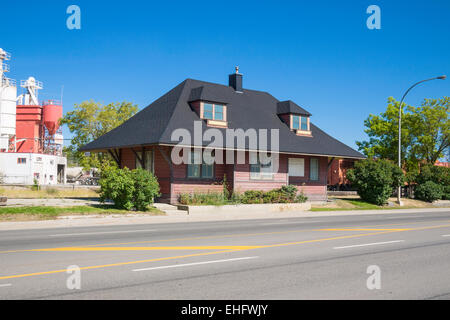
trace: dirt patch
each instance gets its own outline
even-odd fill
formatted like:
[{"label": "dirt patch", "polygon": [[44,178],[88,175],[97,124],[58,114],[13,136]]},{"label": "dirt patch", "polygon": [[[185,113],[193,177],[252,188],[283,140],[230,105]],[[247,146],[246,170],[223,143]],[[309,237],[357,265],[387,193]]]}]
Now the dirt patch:
[{"label": "dirt patch", "polygon": [[95,198],[99,197],[98,190],[89,188],[77,188],[73,189],[67,188],[56,188],[49,187],[44,189],[38,190],[33,190],[29,187],[16,187],[14,188],[0,187],[0,196],[5,196],[11,199],[23,198],[30,199],[37,199],[72,198]]},{"label": "dirt patch", "polygon": [[325,204],[321,205],[312,205],[312,211],[342,210],[356,210],[363,209],[367,210],[376,209],[397,209],[420,208],[435,208],[438,206],[431,203],[426,202],[414,199],[402,198],[403,206],[398,206],[396,198],[388,198],[388,204],[383,206],[378,206],[362,201],[359,196],[350,195],[348,196],[343,196],[329,197],[329,201]]}]

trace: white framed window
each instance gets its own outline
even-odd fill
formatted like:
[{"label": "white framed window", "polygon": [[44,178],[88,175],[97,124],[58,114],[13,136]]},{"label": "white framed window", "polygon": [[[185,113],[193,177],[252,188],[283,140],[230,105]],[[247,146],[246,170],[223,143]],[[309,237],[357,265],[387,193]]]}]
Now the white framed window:
[{"label": "white framed window", "polygon": [[260,155],[256,152],[250,152],[249,154],[250,172],[250,179],[266,179],[268,180],[273,179],[273,171],[272,162],[270,161],[261,161],[261,159]]},{"label": "white framed window", "polygon": [[292,129],[304,131],[310,131],[308,117],[295,115],[292,115]]},{"label": "white framed window", "polygon": [[205,163],[205,159],[202,159],[202,150],[193,150],[195,151],[190,151],[189,160],[190,161],[187,166],[187,178],[193,178],[212,179],[214,176],[214,163],[210,164]]},{"label": "white framed window", "polygon": [[203,110],[202,115],[201,115],[203,119],[218,121],[226,121],[226,106],[224,105],[204,102],[203,105]]},{"label": "white framed window", "polygon": [[289,176],[296,177],[304,177],[305,167],[305,159],[303,158],[289,158],[288,161],[288,170]]}]

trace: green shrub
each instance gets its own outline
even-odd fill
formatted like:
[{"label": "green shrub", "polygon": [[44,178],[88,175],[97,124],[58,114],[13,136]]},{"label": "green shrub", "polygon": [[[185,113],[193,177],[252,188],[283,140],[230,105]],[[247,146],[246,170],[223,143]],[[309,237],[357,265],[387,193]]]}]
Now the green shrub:
[{"label": "green shrub", "polygon": [[378,205],[384,205],[392,194],[394,189],[402,184],[404,180],[404,176],[402,170],[390,161],[386,160],[363,160],[355,163],[355,165],[353,169],[348,170],[347,177],[354,187],[356,187],[358,194],[362,200]]},{"label": "green shrub", "polygon": [[298,203],[302,203],[306,202],[308,198],[307,199],[307,195],[306,197],[302,191],[296,196],[296,197],[294,202]]},{"label": "green shrub", "polygon": [[152,174],[145,170],[141,169],[136,169],[131,171],[127,168],[121,169],[114,167],[107,167],[102,170],[99,182],[101,188],[100,191],[100,201],[104,202],[108,199],[114,201],[114,208],[129,210],[134,209],[142,211],[147,210],[149,205],[154,202],[154,197],[159,196],[159,185],[156,178]]},{"label": "green shrub", "polygon": [[282,197],[281,193],[277,190],[273,190],[263,193],[262,197],[263,199],[263,203],[280,203],[281,200],[282,202]]},{"label": "green shrub", "polygon": [[284,202],[282,203],[290,202],[294,202],[296,198],[298,191],[297,187],[294,185],[286,185],[288,186],[283,186],[277,191],[279,192],[281,196],[280,201]]},{"label": "green shrub", "polygon": [[223,191],[223,195],[225,199],[230,199],[231,195],[230,190],[229,192],[229,187],[226,174],[224,174],[222,184]]},{"label": "green shrub", "polygon": [[55,195],[59,193],[59,191],[55,188],[49,188],[45,189],[45,192],[49,195]]},{"label": "green shrub", "polygon": [[253,204],[264,203],[263,197],[264,193],[263,191],[255,190],[249,190],[244,192],[241,198],[241,202],[245,204]]},{"label": "green shrub", "polygon": [[270,203],[301,203],[306,202],[307,198],[302,192],[298,193],[298,188],[294,185],[283,186],[278,189],[274,189],[266,192],[254,190],[245,191],[241,198],[241,202],[247,204]]},{"label": "green shrub", "polygon": [[443,194],[442,199],[445,200],[450,200],[450,185],[448,185],[443,187]]},{"label": "green shrub", "polygon": [[444,191],[444,190],[443,186],[432,181],[426,181],[426,182],[417,186],[415,192],[415,197],[418,199],[429,202],[433,202],[433,201],[441,199],[443,195]]},{"label": "green shrub", "polygon": [[[424,193],[430,186],[426,187],[424,185],[428,182],[432,182],[440,186],[442,190],[441,196],[439,199],[450,200],[450,168],[446,167],[437,166],[431,165],[427,165],[420,168],[420,172],[417,176],[416,181],[418,185],[416,188],[416,198],[421,199],[420,197],[427,197]],[[417,194],[419,188],[419,197]],[[435,193],[433,192],[433,198]],[[429,201],[424,199],[422,200]],[[438,199],[434,199],[433,201]]]},{"label": "green shrub", "polygon": [[183,193],[178,195],[178,201],[180,204],[187,205],[191,204],[190,201],[191,199],[190,194],[186,193]]},{"label": "green shrub", "polygon": [[178,196],[179,203],[186,205],[215,205],[236,204],[240,203],[245,204],[279,203],[303,203],[308,199],[302,192],[298,193],[297,187],[292,185],[284,186],[278,189],[275,189],[265,192],[258,190],[248,190],[241,194],[233,192],[228,195],[222,192],[195,193],[183,193]]},{"label": "green shrub", "polygon": [[139,211],[145,211],[148,209],[149,205],[153,204],[155,197],[160,195],[160,189],[159,184],[155,176],[151,173],[142,169],[139,169],[131,171],[132,178],[134,182],[134,186],[135,190],[133,194],[133,204],[135,209]]},{"label": "green shrub", "polygon": [[40,190],[40,188],[38,180],[34,178],[33,181],[33,186],[32,184],[31,189],[32,191],[36,191]]},{"label": "green shrub", "polygon": [[192,193],[183,193],[178,196],[179,203],[186,205],[222,205],[227,203],[227,200],[224,194],[220,192],[215,192],[201,193],[196,192]]}]

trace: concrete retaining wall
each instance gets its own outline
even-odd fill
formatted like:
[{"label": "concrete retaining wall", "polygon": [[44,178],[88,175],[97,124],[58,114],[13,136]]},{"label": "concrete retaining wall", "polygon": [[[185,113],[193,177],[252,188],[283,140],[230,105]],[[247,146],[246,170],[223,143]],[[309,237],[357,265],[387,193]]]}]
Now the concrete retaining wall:
[{"label": "concrete retaining wall", "polygon": [[199,214],[215,215],[224,214],[232,214],[247,213],[245,214],[254,213],[271,213],[291,211],[308,211],[311,207],[311,203],[307,202],[308,203],[298,203],[276,204],[244,204],[232,205],[214,206],[210,205],[202,206],[195,206],[179,205],[177,206],[179,210],[184,210],[188,211],[188,215]]},{"label": "concrete retaining wall", "polygon": [[327,192],[328,196],[357,196],[357,191],[329,191]]}]

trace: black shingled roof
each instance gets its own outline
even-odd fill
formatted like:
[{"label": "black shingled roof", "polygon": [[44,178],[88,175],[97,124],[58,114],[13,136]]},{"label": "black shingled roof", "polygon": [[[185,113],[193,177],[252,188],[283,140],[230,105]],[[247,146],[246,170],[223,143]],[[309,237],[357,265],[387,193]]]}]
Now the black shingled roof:
[{"label": "black shingled roof", "polygon": [[[280,102],[267,92],[244,89],[242,93],[238,93],[231,87],[223,85],[191,79],[187,79],[119,126],[92,142],[82,147],[79,151],[99,151],[116,148],[161,144],[166,145],[176,145],[178,141],[171,141],[171,135],[174,130],[180,128],[188,129],[193,138],[194,121],[201,121],[198,115],[191,107],[189,102],[197,100],[205,100],[227,104],[227,111],[228,129],[279,129],[279,151],[283,153],[291,153],[332,156],[354,158],[365,158],[362,154],[353,149],[327,134],[311,122],[312,137],[298,136],[278,117]],[[287,106],[305,114],[310,114],[292,102]],[[204,141],[203,146],[211,145],[209,141]],[[216,143],[214,147],[225,147]],[[204,123],[203,130],[208,128]],[[225,129],[217,129],[223,131],[225,137]]]},{"label": "black shingled roof", "polygon": [[312,115],[307,111],[296,104],[290,100],[279,102],[277,104],[277,113],[280,114],[289,114],[289,113],[301,115],[310,116]]}]

